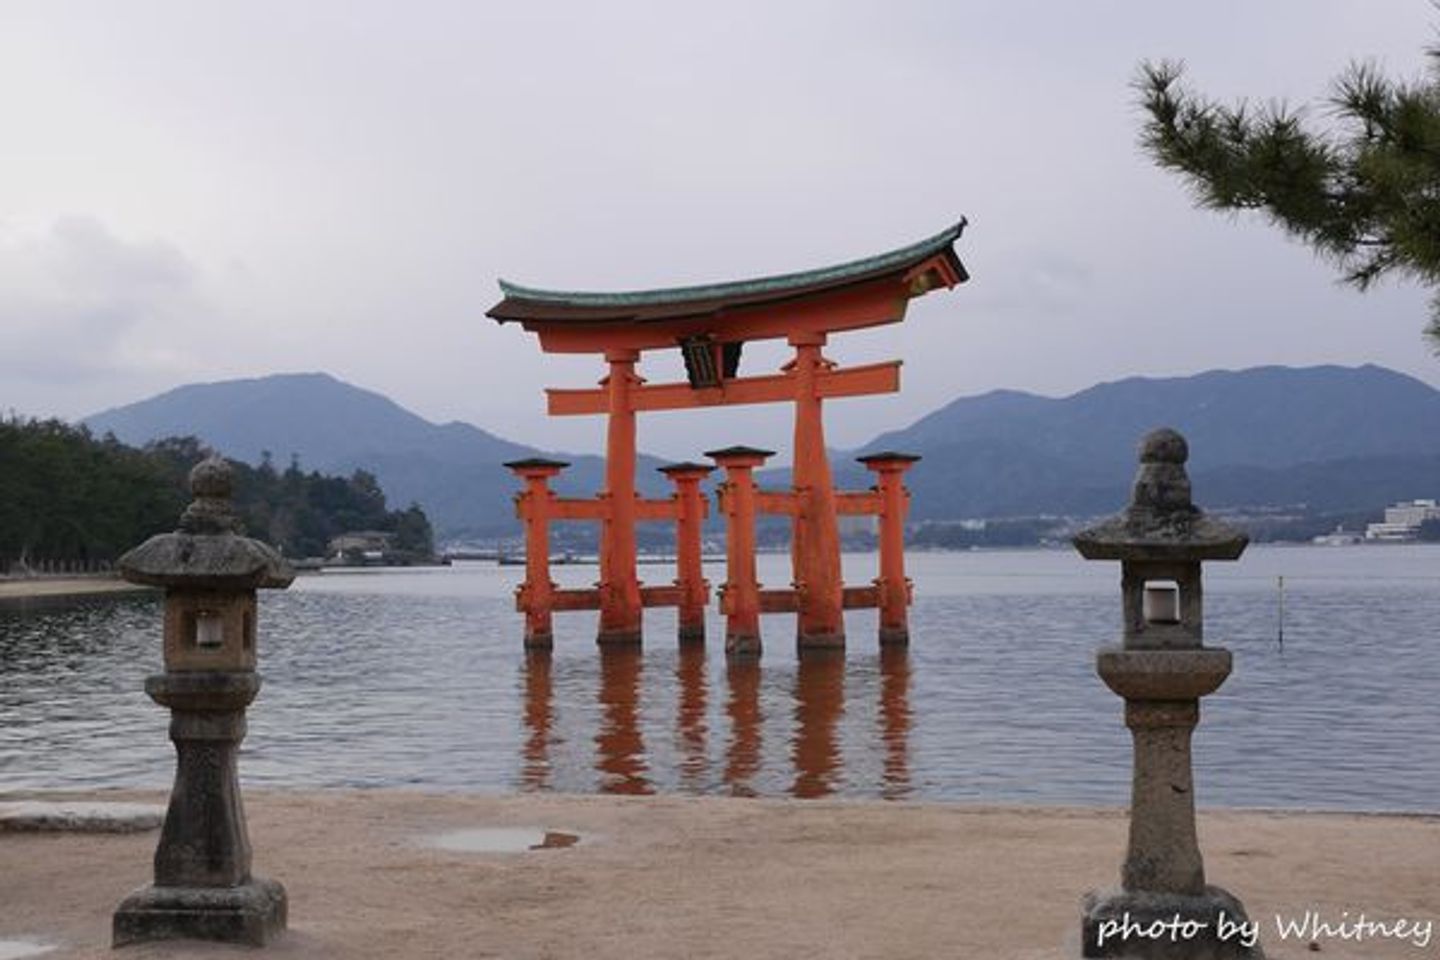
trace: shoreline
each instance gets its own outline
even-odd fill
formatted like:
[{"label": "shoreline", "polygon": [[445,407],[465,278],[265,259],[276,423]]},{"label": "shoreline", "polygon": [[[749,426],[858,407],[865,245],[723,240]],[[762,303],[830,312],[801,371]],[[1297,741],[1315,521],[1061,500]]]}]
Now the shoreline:
[{"label": "shoreline", "polygon": [[101,574],[73,575],[10,576],[0,577],[0,604],[16,603],[22,605],[30,601],[62,601],[90,597],[125,595],[141,595],[156,592],[156,588],[130,583],[119,578],[118,574]]},{"label": "shoreline", "polygon": [[[1120,808],[974,806],[912,801],[747,799],[705,797],[428,793],[417,790],[280,790],[246,791],[255,873],[284,882],[290,897],[290,931],[266,951],[296,957],[497,956],[520,958],[742,957],[747,958],[1000,956],[1021,959],[1078,955],[1079,903],[1084,892],[1117,884],[1128,820]],[[1261,941],[1272,960],[1311,956],[1307,941],[1279,941],[1272,917],[1300,919],[1306,911],[1440,922],[1440,889],[1432,882],[1440,859],[1440,814],[1205,810],[1198,817],[1208,880],[1234,892],[1265,927]],[[7,890],[0,937],[55,945],[47,957],[110,957],[109,916],[122,897],[149,880],[157,832],[124,835],[0,833]],[[503,853],[441,849],[438,840],[457,831],[516,828],[567,832],[580,837],[575,847]],[[1440,953],[1440,937],[1422,948],[1411,941],[1333,938],[1318,943],[1325,957],[1424,959]],[[63,791],[4,792],[0,798],[165,802],[163,791]],[[124,957],[236,956],[246,949],[188,942],[127,947]]]},{"label": "shoreline", "polygon": [[[573,791],[553,788],[473,787],[447,787],[421,783],[391,783],[359,786],[272,782],[247,787],[241,770],[242,787],[247,797],[251,794],[284,797],[390,796],[420,800],[511,797],[520,802],[527,798],[554,797],[627,800],[724,801],[846,807],[872,805],[910,809],[933,808],[979,814],[1000,813],[1064,818],[1126,816],[1128,805],[1054,801],[944,799],[932,797],[885,798],[880,796],[831,794],[820,797],[799,797],[788,794],[751,794],[667,792],[663,790],[640,794],[600,791]],[[165,802],[172,774],[170,770],[151,784],[0,788],[0,804],[18,802]],[[1292,817],[1418,821],[1440,825],[1440,804],[1434,809],[1250,806],[1211,803],[1197,808],[1197,816]]]}]

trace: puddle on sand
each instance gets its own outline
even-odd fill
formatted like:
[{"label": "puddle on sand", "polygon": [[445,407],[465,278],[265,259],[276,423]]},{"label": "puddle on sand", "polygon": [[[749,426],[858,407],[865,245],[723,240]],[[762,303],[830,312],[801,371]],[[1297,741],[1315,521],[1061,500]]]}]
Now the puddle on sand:
[{"label": "puddle on sand", "polygon": [[31,941],[0,939],[0,960],[20,960],[24,958],[39,956],[55,949],[53,946]]},{"label": "puddle on sand", "polygon": [[429,838],[428,845],[448,851],[479,853],[521,853],[535,850],[562,849],[576,845],[580,840],[579,834],[524,827],[507,827],[503,828],[478,828],[453,831]]}]

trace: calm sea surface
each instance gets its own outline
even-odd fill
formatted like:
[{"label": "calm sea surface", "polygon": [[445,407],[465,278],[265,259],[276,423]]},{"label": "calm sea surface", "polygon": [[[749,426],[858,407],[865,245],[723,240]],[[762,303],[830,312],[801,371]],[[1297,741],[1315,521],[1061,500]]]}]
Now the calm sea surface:
[{"label": "calm sea surface", "polygon": [[[914,554],[908,560],[917,593],[909,654],[879,654],[873,612],[850,612],[845,657],[796,658],[792,616],[765,617],[765,655],[759,664],[727,665],[718,617],[703,649],[676,649],[673,612],[648,611],[644,652],[599,654],[593,641],[595,614],[557,614],[554,654],[526,657],[512,597],[522,569],[477,563],[432,570],[318,574],[301,578],[287,592],[262,594],[260,644],[264,687],[252,710],[241,766],[243,781],[256,786],[405,786],[447,790],[789,795],[1122,805],[1128,801],[1130,745],[1121,703],[1093,673],[1093,650],[1119,638],[1118,564],[1084,562],[1068,550]],[[1252,548],[1239,563],[1206,565],[1207,641],[1235,652],[1235,674],[1205,705],[1195,742],[1198,797],[1206,805],[1440,811],[1440,546]],[[44,611],[0,610],[0,789],[167,786],[174,769],[166,713],[142,693],[143,677],[160,669],[159,610],[155,600],[104,600]],[[761,579],[772,586],[787,583],[786,557],[761,557]],[[845,558],[850,583],[873,577],[873,555]],[[558,567],[557,580],[582,586],[597,576],[594,567]],[[1284,644],[1278,643],[1277,576],[1286,581]],[[668,568],[647,565],[641,575],[666,582]]]}]

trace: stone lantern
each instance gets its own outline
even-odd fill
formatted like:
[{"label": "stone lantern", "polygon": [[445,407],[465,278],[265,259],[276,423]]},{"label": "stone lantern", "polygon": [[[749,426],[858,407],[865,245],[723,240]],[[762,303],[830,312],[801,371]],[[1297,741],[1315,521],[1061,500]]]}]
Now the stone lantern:
[{"label": "stone lantern", "polygon": [[1203,645],[1201,562],[1238,559],[1249,541],[1245,533],[1208,517],[1192,504],[1190,483],[1184,465],[1189,455],[1185,439],[1173,429],[1158,429],[1143,437],[1131,502],[1123,513],[1077,535],[1072,542],[1085,559],[1121,561],[1124,627],[1122,645],[1097,651],[1097,673],[1114,692],[1125,698],[1125,718],[1135,745],[1128,849],[1118,890],[1089,893],[1084,901],[1082,927],[1084,957],[1184,958],[1188,960],[1262,956],[1239,900],[1221,888],[1207,885],[1196,837],[1190,737],[1199,719],[1199,699],[1217,690],[1231,671],[1230,651]]},{"label": "stone lantern", "polygon": [[178,753],[176,775],[162,834],[154,857],[154,883],[134,892],[121,903],[112,919],[115,946],[140,941],[187,938],[263,944],[286,926],[287,898],[281,883],[251,876],[251,851],[237,776],[237,752],[246,731],[245,711],[261,687],[256,668],[256,589],[288,587],[295,574],[271,547],[242,535],[231,504],[232,468],[215,455],[194,467],[189,480],[194,499],[181,516],[178,531],[153,537],[119,559],[120,572],[128,581],[164,588],[163,650],[165,673],[149,676],[144,687],[151,698],[171,710],[170,736]]}]

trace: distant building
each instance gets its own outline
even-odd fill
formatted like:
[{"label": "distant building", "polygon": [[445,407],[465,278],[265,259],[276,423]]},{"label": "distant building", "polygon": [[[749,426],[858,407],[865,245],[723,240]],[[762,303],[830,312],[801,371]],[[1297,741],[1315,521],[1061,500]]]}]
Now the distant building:
[{"label": "distant building", "polygon": [[1418,499],[1398,503],[1385,509],[1383,521],[1367,525],[1365,536],[1366,540],[1391,541],[1408,541],[1417,539],[1421,524],[1428,520],[1440,520],[1440,506],[1435,499]]},{"label": "distant building", "polygon": [[337,562],[360,563],[378,563],[383,562],[385,555],[391,548],[393,534],[382,531],[353,531],[331,538],[327,547],[327,553],[330,559]]},{"label": "distant building", "polygon": [[1412,501],[1399,503],[1385,510],[1385,523],[1407,524],[1418,528],[1425,520],[1440,519],[1440,507],[1435,499],[1418,499]]}]

